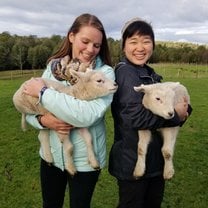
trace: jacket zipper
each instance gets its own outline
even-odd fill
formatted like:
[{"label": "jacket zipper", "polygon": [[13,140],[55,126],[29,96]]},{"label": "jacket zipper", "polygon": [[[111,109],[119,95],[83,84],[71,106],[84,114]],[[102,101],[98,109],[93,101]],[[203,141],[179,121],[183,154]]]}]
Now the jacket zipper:
[{"label": "jacket zipper", "polygon": [[64,156],[64,155],[63,142],[62,144],[61,142],[61,149],[62,161],[63,169],[65,169]]}]

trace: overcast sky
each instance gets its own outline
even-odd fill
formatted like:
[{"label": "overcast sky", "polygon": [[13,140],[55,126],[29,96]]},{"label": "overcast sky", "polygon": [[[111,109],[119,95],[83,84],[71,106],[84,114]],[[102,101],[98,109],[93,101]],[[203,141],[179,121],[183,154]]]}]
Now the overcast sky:
[{"label": "overcast sky", "polygon": [[0,33],[7,31],[12,35],[14,34],[21,35],[36,35],[39,37],[49,37],[52,35],[58,35],[65,36],[70,26],[76,17],[82,13],[91,13],[97,16],[103,23],[107,36],[116,39],[120,39],[120,32],[122,27],[126,21],[134,17],[140,17],[151,23],[155,32],[156,41],[175,41],[190,42],[208,44],[208,0],[141,0],[0,0]]}]

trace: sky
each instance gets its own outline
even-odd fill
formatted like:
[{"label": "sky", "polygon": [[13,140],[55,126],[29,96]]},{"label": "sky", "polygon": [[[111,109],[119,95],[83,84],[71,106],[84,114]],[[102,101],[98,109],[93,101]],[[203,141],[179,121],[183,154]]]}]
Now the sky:
[{"label": "sky", "polygon": [[90,13],[95,15],[100,19],[104,26],[107,36],[119,41],[121,37],[121,30],[126,21],[135,17],[139,17],[150,23],[154,29],[156,41],[171,41],[190,42],[200,44],[208,44],[208,0],[174,0],[170,1],[164,0],[0,0],[0,33],[7,31],[12,35],[16,34],[22,36],[35,35],[39,37],[50,37],[53,35],[57,35],[66,36],[68,30],[76,17],[83,13]]}]

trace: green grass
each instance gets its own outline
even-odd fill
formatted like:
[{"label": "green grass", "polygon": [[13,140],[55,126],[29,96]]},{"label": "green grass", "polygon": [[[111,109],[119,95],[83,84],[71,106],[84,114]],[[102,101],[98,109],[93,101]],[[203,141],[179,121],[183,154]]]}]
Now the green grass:
[{"label": "green grass", "polygon": [[[20,78],[16,79],[0,80],[0,165],[0,208],[41,208],[41,195],[39,177],[39,142],[37,138],[38,131],[30,127],[27,132],[22,132],[20,128],[20,115],[13,106],[12,97],[15,91],[26,78]],[[208,122],[208,113],[207,108],[208,98],[207,94],[208,84],[208,79],[206,76],[198,78],[191,76],[182,77],[174,76],[167,76],[165,80],[179,81],[188,87],[190,93],[193,110],[192,115],[181,129],[177,140],[174,158],[175,171],[175,175],[173,179],[166,182],[166,188],[162,208],[207,208],[208,202],[208,179],[207,175],[208,171],[208,130],[207,126]],[[115,208],[118,200],[116,179],[109,175],[106,167],[102,172],[93,197],[92,208]],[[113,123],[110,111],[106,113],[107,135],[107,148],[109,152],[113,139]],[[171,69],[171,74],[177,74],[177,67],[168,68],[171,66],[166,66],[166,72]],[[68,192],[67,190],[64,208],[68,208]],[[157,64],[156,70],[160,70]]]},{"label": "green grass", "polygon": [[42,70],[12,70],[8,71],[0,71],[0,79],[2,80],[6,80],[10,79],[11,80],[19,78],[19,79],[26,78],[41,76],[42,72],[44,71]]},{"label": "green grass", "polygon": [[208,78],[208,65],[190,64],[177,63],[179,64],[160,63],[162,64],[151,64],[151,65],[159,74],[163,75],[164,78],[203,78]]}]

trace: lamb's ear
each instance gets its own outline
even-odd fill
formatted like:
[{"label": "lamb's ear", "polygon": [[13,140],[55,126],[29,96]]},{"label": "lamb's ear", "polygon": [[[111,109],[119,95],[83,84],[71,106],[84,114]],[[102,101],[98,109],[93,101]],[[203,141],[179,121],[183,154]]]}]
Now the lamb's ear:
[{"label": "lamb's ear", "polygon": [[72,69],[70,69],[70,72],[72,76],[78,79],[80,79],[80,76],[81,78],[84,74],[84,72],[80,72]]},{"label": "lamb's ear", "polygon": [[139,86],[134,86],[134,90],[137,92],[145,92],[145,86],[146,85],[142,84]]},{"label": "lamb's ear", "polygon": [[169,87],[171,87],[173,89],[179,86],[180,84],[180,82],[166,82],[169,83]]},{"label": "lamb's ear", "polygon": [[62,66],[66,66],[69,62],[70,61],[70,57],[71,56],[67,55],[61,59],[61,64]]},{"label": "lamb's ear", "polygon": [[175,82],[175,86],[181,85],[180,84],[180,82]]}]

